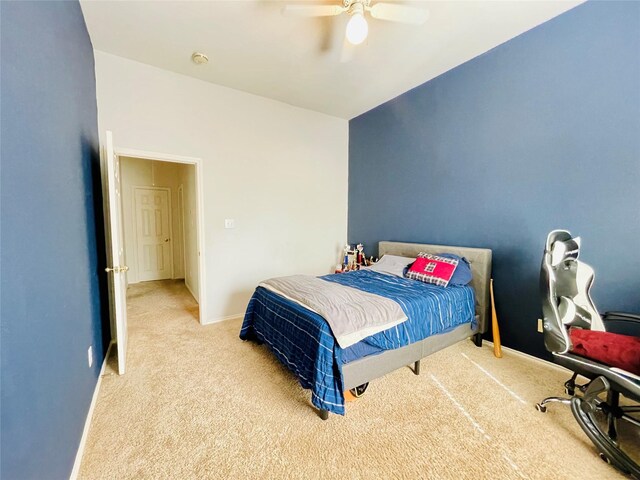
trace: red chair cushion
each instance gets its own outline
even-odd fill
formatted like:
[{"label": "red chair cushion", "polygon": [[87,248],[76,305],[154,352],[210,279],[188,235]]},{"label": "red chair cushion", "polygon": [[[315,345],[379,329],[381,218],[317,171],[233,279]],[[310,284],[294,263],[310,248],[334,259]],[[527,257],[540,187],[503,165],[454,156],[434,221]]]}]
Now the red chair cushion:
[{"label": "red chair cushion", "polygon": [[610,366],[619,368],[640,376],[640,337],[631,336],[599,331],[594,331],[575,328],[570,329],[570,337],[573,344],[572,353],[603,363]]}]

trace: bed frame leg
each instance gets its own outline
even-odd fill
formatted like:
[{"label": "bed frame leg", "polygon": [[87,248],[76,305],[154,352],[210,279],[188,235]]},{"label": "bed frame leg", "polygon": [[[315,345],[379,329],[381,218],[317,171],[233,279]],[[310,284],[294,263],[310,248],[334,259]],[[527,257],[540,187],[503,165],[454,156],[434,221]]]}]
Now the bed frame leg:
[{"label": "bed frame leg", "polygon": [[319,409],[319,415],[322,420],[325,421],[328,419],[329,413],[327,410],[323,409]]},{"label": "bed frame leg", "polygon": [[421,361],[419,360],[415,362],[414,367],[414,374],[416,375],[420,375],[420,371]]},{"label": "bed frame leg", "polygon": [[474,344],[478,347],[482,347],[482,335],[481,333],[477,333],[473,335],[473,340]]}]

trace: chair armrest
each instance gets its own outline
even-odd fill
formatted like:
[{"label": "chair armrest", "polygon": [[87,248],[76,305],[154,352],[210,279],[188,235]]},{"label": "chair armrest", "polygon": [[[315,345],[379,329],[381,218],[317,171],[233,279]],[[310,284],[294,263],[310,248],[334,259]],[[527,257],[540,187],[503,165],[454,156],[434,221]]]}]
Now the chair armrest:
[{"label": "chair armrest", "polygon": [[603,323],[607,332],[640,337],[640,315],[623,312],[606,312],[603,316]]},{"label": "chair armrest", "polygon": [[603,321],[626,321],[634,323],[640,323],[640,314],[636,314],[624,312],[606,312],[603,316]]}]

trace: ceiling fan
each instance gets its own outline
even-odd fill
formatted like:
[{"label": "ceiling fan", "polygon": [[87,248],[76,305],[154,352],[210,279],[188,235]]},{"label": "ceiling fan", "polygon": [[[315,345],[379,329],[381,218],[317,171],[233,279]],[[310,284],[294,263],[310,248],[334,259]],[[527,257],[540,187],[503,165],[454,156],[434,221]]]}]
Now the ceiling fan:
[{"label": "ceiling fan", "polygon": [[368,36],[368,26],[365,16],[365,12],[369,13],[372,18],[403,23],[418,25],[425,23],[429,16],[429,12],[424,9],[415,8],[403,5],[388,3],[375,3],[371,6],[372,0],[343,0],[341,5],[304,5],[300,4],[288,5],[283,8],[283,14],[289,16],[313,17],[336,16],[346,12],[351,16],[346,29],[346,39],[353,45],[361,44]]}]

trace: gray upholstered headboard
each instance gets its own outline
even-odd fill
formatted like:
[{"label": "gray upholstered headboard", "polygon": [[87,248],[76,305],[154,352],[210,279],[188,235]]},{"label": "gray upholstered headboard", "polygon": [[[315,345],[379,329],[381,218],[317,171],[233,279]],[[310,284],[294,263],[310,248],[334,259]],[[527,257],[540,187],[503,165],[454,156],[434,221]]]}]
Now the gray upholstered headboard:
[{"label": "gray upholstered headboard", "polygon": [[410,257],[415,257],[421,252],[436,254],[437,253],[449,253],[464,257],[469,261],[471,267],[473,278],[470,285],[475,289],[476,298],[476,313],[479,317],[479,332],[485,333],[488,329],[490,314],[490,301],[489,284],[491,276],[492,252],[490,249],[437,245],[422,244],[381,241],[379,244],[379,256],[386,254],[396,255]]}]

